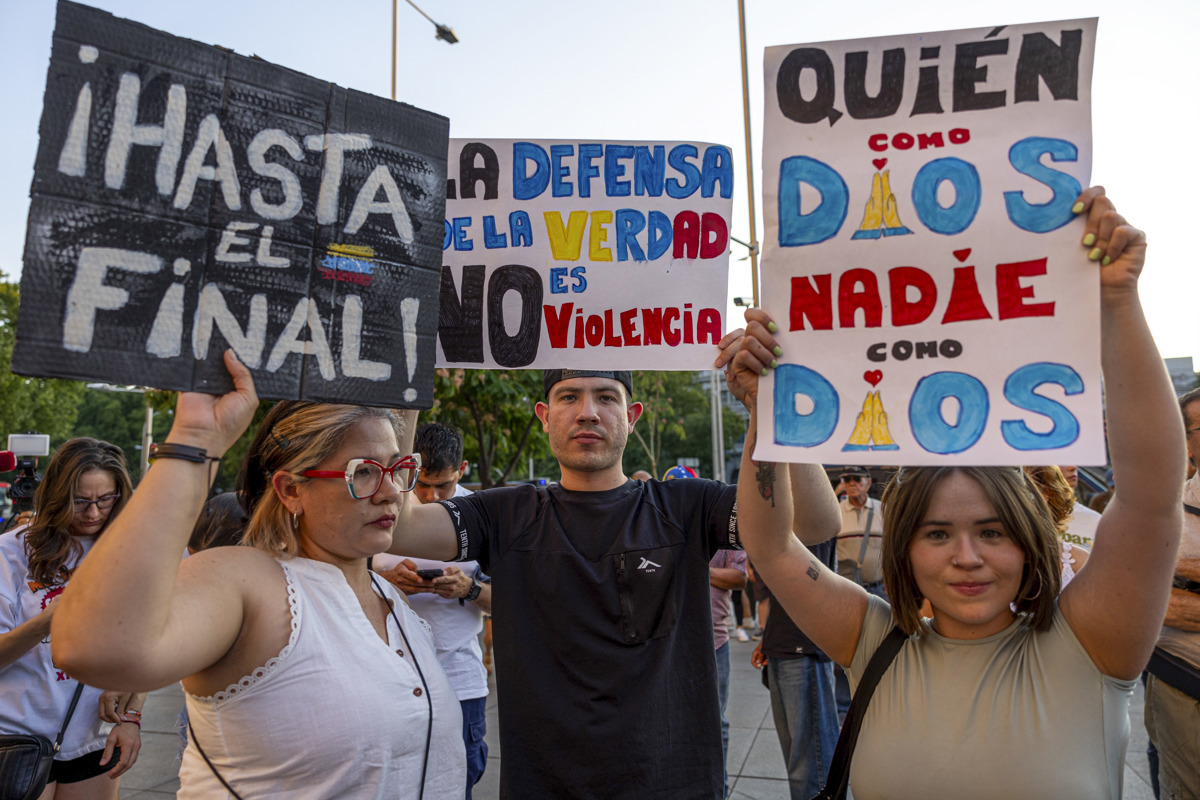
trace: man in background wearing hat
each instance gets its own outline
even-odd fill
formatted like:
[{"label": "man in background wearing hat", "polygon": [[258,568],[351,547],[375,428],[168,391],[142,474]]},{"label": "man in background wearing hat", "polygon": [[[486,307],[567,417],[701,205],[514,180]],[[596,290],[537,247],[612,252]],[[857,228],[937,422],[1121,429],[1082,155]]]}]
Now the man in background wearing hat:
[{"label": "man in background wearing hat", "polygon": [[842,526],[837,538],[839,574],[860,584],[869,592],[886,600],[881,565],[883,529],[881,503],[868,495],[872,482],[868,469],[858,466],[850,466],[840,472],[836,494],[846,496],[840,502],[842,517]]},{"label": "man in background wearing hat", "polygon": [[[405,506],[396,525],[394,549],[435,559],[475,559],[494,581],[493,616],[501,753],[501,798],[721,798],[723,788],[722,745],[709,593],[709,560],[719,548],[738,548],[735,487],[708,480],[632,481],[623,474],[622,459],[627,439],[643,408],[634,397],[630,371],[546,370],[544,376],[545,399],[535,407],[562,473],[558,485],[503,487],[420,507]],[[799,523],[834,528],[836,519],[807,520],[798,508]]]}]

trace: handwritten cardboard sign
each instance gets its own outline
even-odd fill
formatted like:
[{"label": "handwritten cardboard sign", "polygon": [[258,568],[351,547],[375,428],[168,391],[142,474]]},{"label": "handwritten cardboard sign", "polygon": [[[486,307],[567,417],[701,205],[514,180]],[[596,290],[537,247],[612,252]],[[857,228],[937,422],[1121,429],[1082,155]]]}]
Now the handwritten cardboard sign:
[{"label": "handwritten cardboard sign", "polygon": [[708,369],[723,331],[727,289],[729,225],[734,175],[730,150],[724,146],[689,142],[536,141],[451,139],[443,249],[438,365],[480,368]]},{"label": "handwritten cardboard sign", "polygon": [[252,370],[260,396],[410,407],[431,405],[448,121],[435,114],[349,90],[261,61],[163,33],[72,2],[60,2],[47,81],[24,261],[13,372],[218,393],[231,387],[220,354],[230,346]]},{"label": "handwritten cardboard sign", "polygon": [[1090,86],[1096,19],[767,48],[765,59],[764,211],[767,221],[762,271],[764,305],[779,325],[784,357],[758,396],[765,426],[755,457],[796,462],[887,464],[1103,463],[1099,353],[1099,267],[1086,260],[1082,223],[1071,210],[1091,171]]}]

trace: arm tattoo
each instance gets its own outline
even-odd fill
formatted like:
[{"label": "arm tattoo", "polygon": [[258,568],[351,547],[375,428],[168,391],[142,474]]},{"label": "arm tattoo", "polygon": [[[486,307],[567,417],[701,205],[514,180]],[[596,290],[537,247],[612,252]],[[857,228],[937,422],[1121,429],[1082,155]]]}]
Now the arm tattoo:
[{"label": "arm tattoo", "polygon": [[814,582],[818,580],[819,572],[816,561],[812,561],[806,571],[807,576],[811,578]]},{"label": "arm tattoo", "polygon": [[763,499],[770,500],[772,508],[775,506],[774,498],[775,494],[776,468],[774,463],[766,462],[762,462],[757,464],[756,475],[757,487],[760,495]]}]

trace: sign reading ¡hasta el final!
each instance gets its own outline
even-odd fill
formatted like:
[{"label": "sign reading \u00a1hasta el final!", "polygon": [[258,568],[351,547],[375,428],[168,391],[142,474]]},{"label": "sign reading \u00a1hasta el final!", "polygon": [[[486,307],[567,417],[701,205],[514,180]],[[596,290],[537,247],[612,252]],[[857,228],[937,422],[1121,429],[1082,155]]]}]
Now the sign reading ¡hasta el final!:
[{"label": "sign reading \u00a1hasta el final!", "polygon": [[1099,346],[1099,266],[1086,260],[1082,221],[1071,210],[1091,170],[1090,89],[1097,20],[1088,19],[768,48],[765,57],[763,305],[780,327],[781,363],[757,395],[764,428],[754,458],[797,462],[888,464],[971,464],[1104,463]]},{"label": "sign reading \u00a1hasta el final!", "polygon": [[230,346],[251,370],[260,396],[406,407],[429,407],[432,394],[449,121],[438,115],[334,85],[260,60],[166,34],[88,7],[60,0],[44,102],[21,286],[21,304],[12,370],[20,374],[85,379],[218,393],[232,387],[220,354]]}]

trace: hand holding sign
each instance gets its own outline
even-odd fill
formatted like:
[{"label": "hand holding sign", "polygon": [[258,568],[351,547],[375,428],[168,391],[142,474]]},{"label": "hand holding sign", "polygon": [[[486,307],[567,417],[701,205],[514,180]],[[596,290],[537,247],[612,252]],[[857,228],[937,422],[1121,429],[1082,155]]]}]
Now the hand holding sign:
[{"label": "hand holding sign", "polygon": [[1102,297],[1113,291],[1136,291],[1137,282],[1144,265],[1147,243],[1145,233],[1129,225],[1123,216],[1118,213],[1102,187],[1091,187],[1081,194],[1076,207],[1080,213],[1087,212],[1087,228],[1082,244],[1089,249],[1088,256],[1091,261],[1100,261]]},{"label": "hand holding sign", "polygon": [[250,370],[238,360],[232,349],[224,351],[224,362],[233,380],[234,391],[218,396],[196,392],[183,392],[179,394],[173,424],[166,441],[204,448],[210,456],[216,457],[226,452],[249,426],[259,402]]}]

